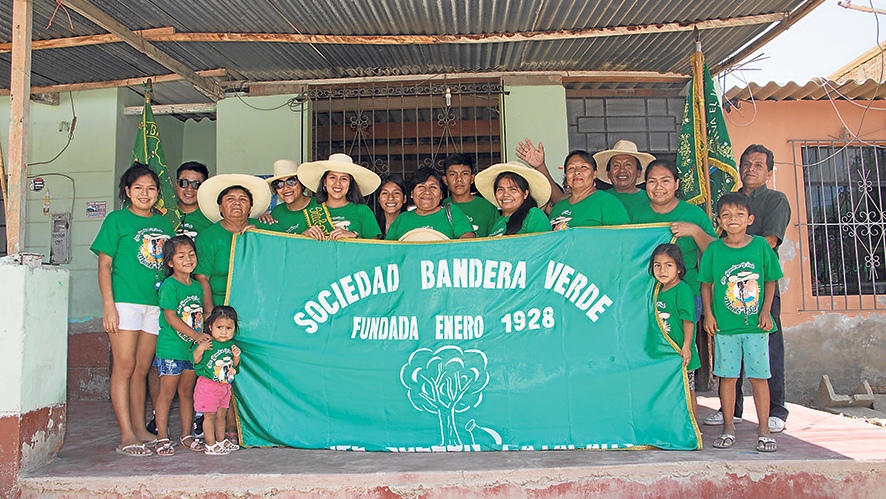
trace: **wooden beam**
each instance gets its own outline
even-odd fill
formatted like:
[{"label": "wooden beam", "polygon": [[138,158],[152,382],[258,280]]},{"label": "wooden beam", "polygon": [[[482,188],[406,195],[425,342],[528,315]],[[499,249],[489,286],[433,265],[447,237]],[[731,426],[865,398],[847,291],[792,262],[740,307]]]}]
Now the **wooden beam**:
[{"label": "wooden beam", "polygon": [[[725,28],[779,22],[786,17],[788,13],[767,14],[687,22],[594,28],[578,30],[538,31],[504,33],[491,33],[448,35],[348,35],[265,33],[176,33],[173,27],[156,28],[133,32],[145,40],[160,42],[250,42],[312,44],[407,45],[502,43],[520,41],[541,41],[663,33]],[[91,45],[127,41],[113,34],[94,35],[34,41],[33,50]],[[0,44],[0,53],[8,51],[12,44]]]},{"label": "wooden beam", "polygon": [[[198,103],[194,104],[152,105],[151,109],[154,115],[185,114],[201,114],[210,113],[215,114],[217,109],[217,103]],[[124,115],[136,115],[140,116],[143,112],[145,106],[128,106],[124,108]]]},{"label": "wooden beam", "polygon": [[[73,37],[32,41],[32,50],[60,48],[95,45],[119,42],[124,41],[112,33]],[[132,32],[149,41],[157,41],[158,37],[162,35],[170,35],[175,33],[174,27],[164,27],[143,30],[139,30]],[[0,53],[7,53],[11,51],[11,43],[0,43]]]},{"label": "wooden beam", "polygon": [[824,2],[826,0],[807,0],[775,26],[768,30],[738,53],[725,61],[716,65],[710,69],[712,76],[721,72],[740,62],[754,53],[764,45],[789,28]]},{"label": "wooden beam", "polygon": [[120,38],[126,43],[172,71],[191,83],[213,101],[219,100],[218,89],[211,80],[206,79],[187,67],[182,63],[160,50],[143,38],[139,36],[129,29],[85,0],[65,0],[65,6],[70,7],[82,15]]},{"label": "wooden beam", "polygon": [[9,180],[6,219],[7,253],[10,255],[23,252],[25,247],[28,148],[31,59],[31,48],[33,9],[33,0],[13,0],[12,33],[11,39],[13,44],[11,67],[10,119],[9,126]]},{"label": "wooden beam", "polygon": [[[89,90],[94,89],[141,85],[150,77],[154,83],[162,83],[180,81],[184,79],[181,75],[175,74],[167,74],[165,75],[147,76],[136,78],[98,82],[92,82],[56,85],[40,87],[31,87],[31,93],[50,93]],[[207,78],[212,77],[223,77],[227,75],[227,69],[214,69],[210,70],[198,71],[197,73],[202,76]],[[10,93],[9,89],[0,89],[0,96],[6,96]]]},{"label": "wooden beam", "polygon": [[544,41],[664,33],[726,28],[770,23],[782,21],[788,14],[777,13],[687,22],[608,27],[572,30],[543,31],[442,35],[346,35],[267,33],[179,33],[161,36],[157,41],[180,42],[263,42],[286,43],[385,45],[479,44],[530,41]]},{"label": "wooden beam", "polygon": [[669,90],[665,89],[570,89],[566,88],[566,98],[595,98],[618,97],[679,97],[682,88]]}]

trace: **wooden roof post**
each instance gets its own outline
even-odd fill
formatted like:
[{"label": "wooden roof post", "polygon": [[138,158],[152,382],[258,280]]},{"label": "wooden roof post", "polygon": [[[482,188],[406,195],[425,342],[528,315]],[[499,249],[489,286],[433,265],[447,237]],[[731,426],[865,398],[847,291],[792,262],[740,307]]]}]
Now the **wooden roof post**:
[{"label": "wooden roof post", "polygon": [[11,81],[10,92],[9,155],[8,170],[10,174],[6,218],[7,254],[23,253],[25,244],[28,148],[32,26],[33,0],[13,0]]}]

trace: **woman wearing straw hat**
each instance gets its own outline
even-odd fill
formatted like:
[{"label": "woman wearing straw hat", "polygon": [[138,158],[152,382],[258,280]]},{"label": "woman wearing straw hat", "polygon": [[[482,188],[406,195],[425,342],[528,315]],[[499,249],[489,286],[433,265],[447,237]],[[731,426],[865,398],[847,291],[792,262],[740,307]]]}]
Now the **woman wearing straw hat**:
[{"label": "woman wearing straw hat", "polygon": [[270,203],[271,195],[267,182],[257,176],[238,174],[225,174],[211,177],[198,188],[198,204],[204,215],[214,224],[200,233],[196,239],[197,264],[194,270],[194,276],[210,294],[204,298],[204,313],[208,315],[214,305],[224,305],[232,244],[234,235],[242,232],[251,226],[269,228],[254,218],[265,212]]},{"label": "woman wearing straw hat", "polygon": [[643,182],[643,170],[656,158],[651,154],[639,152],[635,143],[627,140],[620,140],[611,149],[599,152],[593,155],[594,160],[597,165],[606,165],[605,170],[600,175],[602,180],[612,185],[612,189],[607,191],[621,201],[629,213],[632,206],[638,204],[646,203],[648,199],[645,191],[637,186]]},{"label": "woman wearing straw hat", "polygon": [[266,180],[280,202],[269,214],[264,214],[259,217],[260,222],[267,223],[271,231],[294,234],[301,234],[308,228],[307,219],[305,215],[305,210],[315,205],[313,197],[305,195],[305,190],[303,185],[297,177],[298,164],[291,160],[281,159],[274,162],[274,176]]},{"label": "woman wearing straw hat", "polygon": [[319,241],[353,238],[375,239],[381,237],[381,230],[372,212],[365,204],[364,197],[375,191],[380,185],[380,177],[364,167],[354,164],[350,156],[342,153],[335,153],[327,160],[304,163],[298,169],[300,179],[305,186],[315,192],[315,201],[317,205],[306,209],[308,228],[302,233]]},{"label": "woman wearing straw hat", "polygon": [[386,236],[386,240],[398,240],[413,229],[426,228],[432,229],[444,235],[449,239],[472,238],[476,237],[472,224],[463,211],[454,204],[447,204],[445,208],[441,206],[443,181],[441,175],[431,167],[423,167],[415,171],[411,179],[412,190],[411,197],[416,206],[415,210],[400,214],[390,227]]},{"label": "woman wearing straw hat", "polygon": [[539,207],[547,203],[550,197],[551,187],[547,180],[542,174],[518,161],[493,165],[476,175],[475,184],[484,198],[492,200],[496,207],[502,210],[502,216],[495,222],[489,237],[507,235],[537,233],[550,231],[551,227],[547,217]]}]

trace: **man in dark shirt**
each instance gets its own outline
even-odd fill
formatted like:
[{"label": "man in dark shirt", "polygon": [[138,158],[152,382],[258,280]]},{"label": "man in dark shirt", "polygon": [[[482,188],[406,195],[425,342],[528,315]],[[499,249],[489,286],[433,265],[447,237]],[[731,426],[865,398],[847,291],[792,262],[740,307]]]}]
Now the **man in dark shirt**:
[{"label": "man in dark shirt", "polygon": [[[754,222],[747,229],[748,234],[764,237],[777,254],[791,216],[791,209],[785,194],[768,188],[766,184],[772,177],[774,166],[774,154],[762,145],[753,144],[747,147],[741,156],[739,164],[742,187],[740,191],[750,198],[751,211],[755,218]],[[788,413],[785,402],[784,343],[780,317],[780,293],[777,285],[771,308],[771,313],[777,331],[769,335],[770,365],[771,377],[768,381],[770,394],[769,426],[771,432],[780,432],[784,430]],[[743,411],[743,400],[740,382],[738,383],[736,393],[735,420],[739,422]],[[723,425],[722,412],[717,412],[707,417],[703,423],[710,425]]]}]

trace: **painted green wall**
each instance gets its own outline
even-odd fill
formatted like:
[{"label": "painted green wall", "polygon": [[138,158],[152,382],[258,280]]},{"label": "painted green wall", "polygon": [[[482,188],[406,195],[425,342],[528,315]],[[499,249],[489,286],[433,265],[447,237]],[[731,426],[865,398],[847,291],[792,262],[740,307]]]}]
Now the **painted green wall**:
[{"label": "painted green wall", "polygon": [[280,96],[228,98],[217,103],[217,173],[272,174],[274,160],[289,159],[300,162],[309,160],[308,156],[303,154],[303,138],[309,137],[310,123],[310,111],[294,112],[285,104],[292,96]]},{"label": "painted green wall", "polygon": [[547,165],[552,176],[559,183],[563,177],[563,172],[559,169],[569,151],[568,145],[567,118],[565,95],[565,88],[560,85],[528,86],[513,86],[505,85],[507,94],[503,96],[505,129],[504,156],[505,160],[518,160],[515,150],[520,141],[529,138],[536,147],[540,141],[544,144]]},{"label": "painted green wall", "polygon": [[4,319],[0,323],[0,349],[4,354],[0,367],[0,413],[25,413],[44,407],[64,403],[66,398],[68,279],[68,272],[57,268],[30,267],[9,263],[0,263],[0,280],[3,284],[4,296],[0,303],[0,313]]},{"label": "painted green wall", "polygon": [[205,118],[200,121],[189,120],[184,123],[184,134],[183,143],[182,162],[193,161],[201,162],[207,166],[212,176],[216,173],[216,134],[217,130],[216,121]]}]

